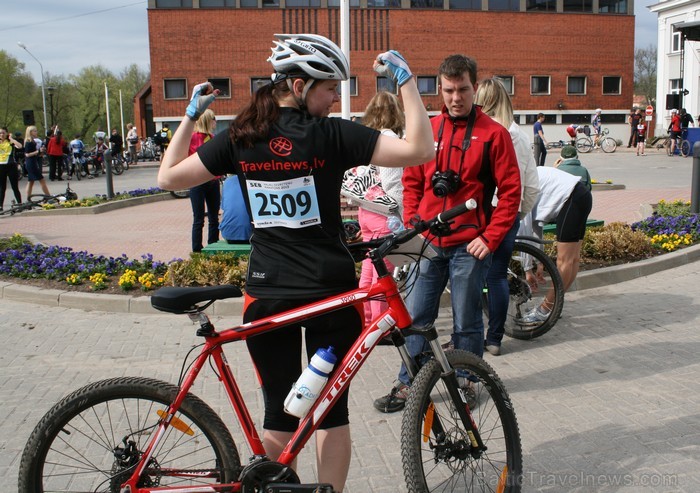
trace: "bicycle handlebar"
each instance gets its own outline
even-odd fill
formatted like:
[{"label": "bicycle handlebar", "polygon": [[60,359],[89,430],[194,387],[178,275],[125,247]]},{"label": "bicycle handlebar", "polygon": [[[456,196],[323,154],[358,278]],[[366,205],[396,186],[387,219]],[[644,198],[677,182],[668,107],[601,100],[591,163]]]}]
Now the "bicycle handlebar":
[{"label": "bicycle handlebar", "polygon": [[456,217],[476,208],[478,203],[473,199],[469,199],[455,207],[439,214],[430,220],[427,221],[419,220],[413,224],[413,228],[404,230],[382,237],[367,241],[350,244],[348,247],[353,250],[372,250],[376,249],[381,257],[384,257],[399,245],[406,243],[419,234],[439,224],[447,224]]}]

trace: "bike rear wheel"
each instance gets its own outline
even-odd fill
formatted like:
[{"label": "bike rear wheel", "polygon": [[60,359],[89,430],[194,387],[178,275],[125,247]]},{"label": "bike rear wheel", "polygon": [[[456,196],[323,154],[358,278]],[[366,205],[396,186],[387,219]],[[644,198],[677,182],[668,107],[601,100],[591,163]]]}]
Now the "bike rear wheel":
[{"label": "bike rear wheel", "polygon": [[606,153],[610,153],[615,152],[617,146],[617,142],[613,138],[609,137],[604,137],[601,142],[601,146],[602,150]]},{"label": "bike rear wheel", "polygon": [[[505,325],[505,333],[509,336],[517,339],[526,340],[538,337],[546,333],[555,325],[561,314],[564,303],[564,295],[563,282],[554,261],[541,249],[526,242],[516,241],[508,270],[509,298],[509,305]],[[540,305],[542,299],[549,289],[554,289],[554,305],[544,321],[527,325],[523,324],[522,319],[527,313]],[[543,268],[542,277],[534,288],[529,284],[526,278],[526,269],[534,268],[538,264],[542,264]]]},{"label": "bike rear wheel", "polygon": [[576,147],[577,151],[583,153],[588,153],[592,151],[593,145],[591,139],[586,137],[582,137],[576,140]]},{"label": "bike rear wheel", "polygon": [[111,170],[114,175],[119,175],[123,174],[124,170],[124,166],[121,159],[117,158],[113,158],[111,164]]},{"label": "bike rear wheel", "polygon": [[[19,481],[19,493],[102,491],[114,493],[120,491],[120,485],[128,479],[161,420],[159,414],[168,409],[177,391],[176,386],[152,379],[131,377],[120,377],[90,384],[64,398],[45,415],[33,431],[25,447],[20,464]],[[235,481],[241,470],[238,452],[229,432],[218,416],[199,398],[188,393],[171,425],[165,431],[139,482],[143,486],[172,486],[207,485]]]},{"label": "bike rear wheel", "polygon": [[685,157],[689,156],[691,153],[691,146],[689,141],[684,139],[681,143],[680,148],[680,153]]},{"label": "bike rear wheel", "polygon": [[522,453],[518,425],[511,401],[503,385],[491,367],[479,357],[462,350],[446,351],[447,360],[454,369],[466,371],[476,379],[475,387],[478,405],[470,411],[473,423],[488,449],[480,453],[472,453],[471,439],[458,415],[456,406],[466,406],[465,401],[454,402],[450,397],[444,382],[441,378],[442,369],[436,360],[431,360],[423,366],[414,380],[404,410],[401,433],[401,448],[404,473],[409,493],[421,493],[451,491],[472,492],[480,491],[516,493],[520,491],[522,468]]}]

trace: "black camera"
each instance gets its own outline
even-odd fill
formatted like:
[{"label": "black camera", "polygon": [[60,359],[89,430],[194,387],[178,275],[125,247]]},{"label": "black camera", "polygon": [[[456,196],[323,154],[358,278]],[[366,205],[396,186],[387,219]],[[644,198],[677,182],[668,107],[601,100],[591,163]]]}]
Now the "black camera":
[{"label": "black camera", "polygon": [[435,196],[440,197],[444,197],[457,191],[460,185],[460,179],[456,172],[452,170],[448,170],[443,172],[436,171],[432,177],[431,182]]}]

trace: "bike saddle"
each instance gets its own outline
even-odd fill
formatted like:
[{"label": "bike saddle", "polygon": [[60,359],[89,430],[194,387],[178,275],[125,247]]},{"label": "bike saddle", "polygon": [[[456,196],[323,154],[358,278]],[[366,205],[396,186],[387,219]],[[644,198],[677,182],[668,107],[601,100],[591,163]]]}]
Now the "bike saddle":
[{"label": "bike saddle", "polygon": [[151,305],[158,310],[178,314],[182,314],[198,310],[200,308],[195,304],[206,301],[211,303],[217,300],[239,297],[242,297],[242,291],[237,286],[231,285],[223,285],[219,286],[193,287],[163,287],[156,291],[151,297]]}]

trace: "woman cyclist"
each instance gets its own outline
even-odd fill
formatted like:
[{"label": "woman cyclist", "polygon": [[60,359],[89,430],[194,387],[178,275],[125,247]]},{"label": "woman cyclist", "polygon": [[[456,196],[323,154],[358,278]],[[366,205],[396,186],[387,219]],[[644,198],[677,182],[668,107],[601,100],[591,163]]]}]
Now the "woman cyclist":
[{"label": "woman cyclist", "polygon": [[[350,121],[327,117],[338,100],[337,83],[350,77],[348,61],[336,45],[322,36],[307,34],[277,34],[270,58],[274,71],[270,84],[259,89],[231,124],[228,132],[222,132],[187,158],[187,151],[195,120],[216,97],[210,83],[196,85],[184,119],[179,126],[162,161],[157,184],[167,190],[188,188],[228,173],[237,174],[254,225],[246,288],[245,323],[353,288],[357,284],[352,257],[345,247],[339,197],[343,174],[348,168],[371,163],[392,167],[416,165],[432,159],[434,153],[432,131],[414,79],[404,59],[395,51],[380,54],[374,64],[375,70],[392,78],[401,88],[407,125],[405,140],[384,136],[378,131]],[[298,425],[298,419],[284,413],[282,403],[301,371],[301,329],[296,325],[246,340],[261,381],[265,404],[264,439],[269,458],[276,459]],[[330,483],[337,492],[343,489],[349,467],[351,447],[346,393],[326,416],[317,434],[317,464],[320,483]],[[340,361],[362,328],[362,314],[350,307],[305,323],[306,352],[309,358],[318,348],[332,346]]]}]

